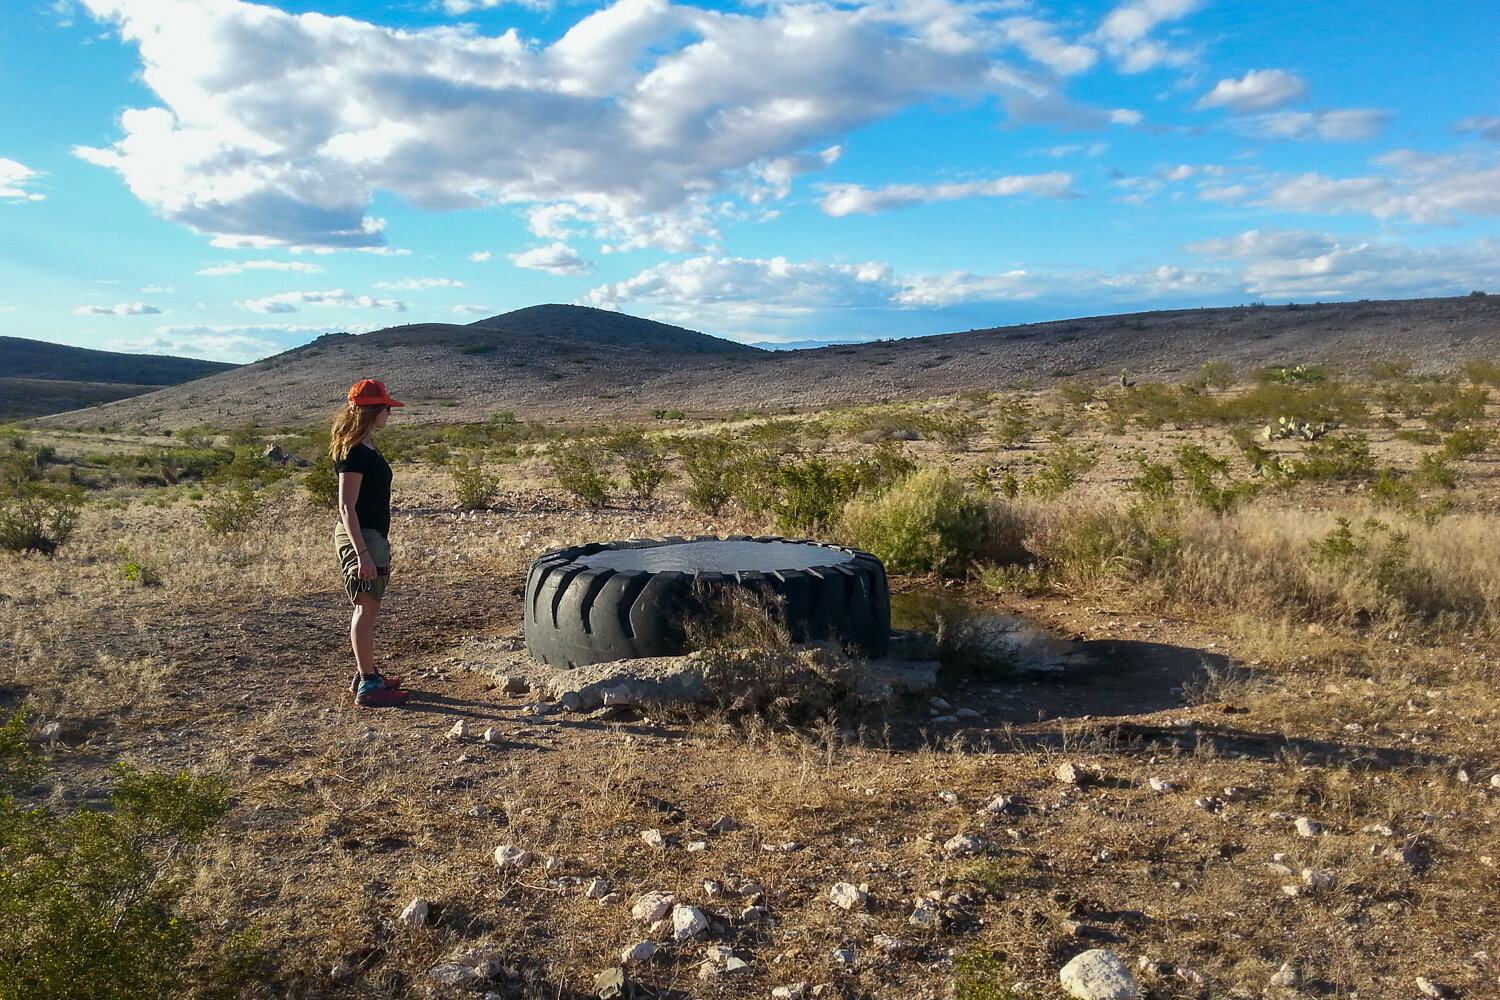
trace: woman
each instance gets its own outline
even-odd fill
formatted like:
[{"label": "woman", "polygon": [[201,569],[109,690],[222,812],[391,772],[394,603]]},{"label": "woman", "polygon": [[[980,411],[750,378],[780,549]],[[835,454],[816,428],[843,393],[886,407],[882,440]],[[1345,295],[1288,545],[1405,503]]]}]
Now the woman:
[{"label": "woman", "polygon": [[392,407],[405,405],[391,397],[381,381],[366,378],[354,384],[348,392],[348,406],[334,418],[330,446],[338,481],[338,522],[334,530],[334,541],[342,570],[346,593],[354,608],[349,632],[357,670],[349,685],[356,704],[365,707],[388,707],[403,704],[410,694],[399,687],[399,679],[382,677],[374,662],[374,628],[387,585],[390,565],[389,529],[392,470],[375,445],[372,433],[387,424]]}]

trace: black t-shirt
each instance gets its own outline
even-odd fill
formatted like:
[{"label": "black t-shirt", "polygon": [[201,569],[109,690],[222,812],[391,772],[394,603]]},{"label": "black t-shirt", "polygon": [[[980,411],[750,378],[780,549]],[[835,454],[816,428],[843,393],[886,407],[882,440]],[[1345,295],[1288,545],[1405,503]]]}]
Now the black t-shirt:
[{"label": "black t-shirt", "polygon": [[382,537],[387,537],[389,532],[392,473],[391,467],[376,448],[360,443],[351,448],[347,456],[335,462],[335,473],[360,473],[362,478],[355,508],[360,528],[378,531]]}]

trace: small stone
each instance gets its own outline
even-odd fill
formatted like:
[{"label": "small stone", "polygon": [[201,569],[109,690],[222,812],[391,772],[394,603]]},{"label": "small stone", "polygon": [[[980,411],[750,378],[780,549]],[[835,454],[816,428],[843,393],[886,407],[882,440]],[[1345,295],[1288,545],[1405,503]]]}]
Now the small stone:
[{"label": "small stone", "polygon": [[428,900],[418,896],[412,900],[402,911],[398,917],[398,922],[412,929],[418,929],[425,925],[429,914],[430,904]]},{"label": "small stone", "polygon": [[1206,811],[1217,813],[1223,809],[1224,801],[1216,797],[1211,796],[1199,798],[1194,801],[1194,805]]},{"label": "small stone", "polygon": [[623,967],[617,966],[600,972],[596,975],[594,983],[595,993],[601,1000],[622,1000],[630,995],[631,991]]},{"label": "small stone", "polygon": [[502,737],[499,731],[493,727],[487,727],[483,734],[483,741],[487,744],[497,744],[502,742]]},{"label": "small stone", "polygon": [[940,715],[932,717],[930,721],[935,724],[951,725],[958,724],[960,721],[956,715]]},{"label": "small stone", "polygon": [[1139,987],[1128,966],[1110,949],[1092,949],[1076,956],[1063,967],[1059,974],[1060,982],[1070,995],[1081,1000],[1134,1000],[1139,994]]},{"label": "small stone", "polygon": [[1500,789],[1500,773],[1496,773],[1491,776],[1489,783],[1493,788]]},{"label": "small stone", "polygon": [[1011,797],[1004,795],[997,795],[979,811],[981,812],[993,815],[998,815],[1006,812],[1012,810],[1015,804]]},{"label": "small stone", "polygon": [[254,753],[246,760],[250,766],[257,767],[271,767],[278,766],[283,762],[273,757],[257,753]]},{"label": "small stone", "polygon": [[838,964],[845,965],[851,965],[855,963],[856,959],[855,953],[851,950],[842,948],[834,951],[832,955],[833,961]]},{"label": "small stone", "polygon": [[938,798],[945,803],[951,805],[957,804],[959,798],[957,794],[950,790],[941,790],[936,793]]},{"label": "small stone", "polygon": [[656,945],[651,940],[642,940],[622,950],[620,960],[622,964],[628,964],[646,961],[653,957],[657,949]]},{"label": "small stone", "polygon": [[1325,830],[1321,823],[1308,817],[1300,817],[1295,820],[1295,828],[1298,835],[1309,838],[1321,836]]},{"label": "small stone", "polygon": [[609,893],[609,884],[607,880],[601,877],[595,877],[589,882],[584,891],[585,898],[594,899],[601,899]]},{"label": "small stone", "polygon": [[971,834],[957,834],[944,843],[943,848],[948,854],[958,856],[969,856],[981,852],[985,846],[983,839]]},{"label": "small stone", "polygon": [[453,740],[463,739],[469,737],[470,733],[469,726],[467,720],[459,720],[450,729],[446,735],[448,739]]},{"label": "small stone", "polygon": [[1176,974],[1179,979],[1191,985],[1205,985],[1209,978],[1203,973],[1194,969],[1180,966],[1176,968]]},{"label": "small stone", "polygon": [[480,978],[478,972],[470,967],[451,962],[446,962],[433,966],[428,972],[428,976],[439,983],[448,984],[460,984],[470,982]]},{"label": "small stone", "polygon": [[500,688],[503,693],[512,695],[527,694],[530,690],[530,685],[525,676],[511,675],[505,677],[501,683]]},{"label": "small stone", "polygon": [[1165,778],[1157,777],[1152,777],[1148,779],[1149,787],[1154,791],[1161,793],[1173,792],[1181,790],[1182,786]]},{"label": "small stone", "polygon": [[757,923],[765,919],[768,912],[766,908],[758,905],[753,905],[744,909],[741,913],[739,918],[742,923]]},{"label": "small stone", "polygon": [[1455,990],[1451,987],[1420,976],[1415,979],[1415,984],[1421,993],[1436,1000],[1446,1000],[1457,995]]},{"label": "small stone", "polygon": [[665,840],[659,829],[649,829],[641,832],[640,835],[641,840],[651,847],[656,848],[665,848]]},{"label": "small stone", "polygon": [[1296,898],[1304,895],[1307,891],[1304,886],[1297,884],[1285,884],[1280,887],[1281,893],[1286,896]]},{"label": "small stone", "polygon": [[807,990],[807,982],[798,982],[773,988],[771,994],[773,1000],[804,1000]]},{"label": "small stone", "polygon": [[1300,969],[1290,963],[1283,963],[1278,970],[1269,980],[1271,986],[1286,988],[1294,988],[1300,985],[1302,981],[1302,974]]},{"label": "small stone", "polygon": [[738,825],[734,819],[727,815],[722,815],[717,819],[708,828],[708,832],[713,833],[724,833],[732,831],[738,828]]},{"label": "small stone", "polygon": [[599,906],[609,906],[619,903],[623,898],[622,894],[616,891],[612,891],[598,899]]},{"label": "small stone", "polygon": [[339,982],[346,979],[353,974],[353,969],[349,966],[342,964],[337,964],[332,966],[329,972],[329,978]]},{"label": "small stone", "polygon": [[703,893],[709,898],[716,898],[722,895],[724,891],[721,883],[716,880],[708,879],[702,883]]},{"label": "small stone", "polygon": [[930,707],[942,713],[951,711],[953,706],[946,700],[937,696],[935,696],[929,699],[929,703]]},{"label": "small stone", "polygon": [[764,889],[758,882],[752,881],[747,881],[740,884],[735,891],[739,896],[754,898],[764,895]]},{"label": "small stone", "polygon": [[836,905],[846,910],[853,910],[864,906],[868,901],[867,893],[854,885],[846,882],[839,882],[832,886],[829,893],[830,900]]},{"label": "small stone", "polygon": [[670,911],[675,901],[675,895],[659,891],[653,891],[640,896],[632,907],[631,912],[632,919],[649,924],[661,919]]},{"label": "small stone", "polygon": [[710,845],[707,841],[694,841],[689,843],[685,847],[685,851],[693,853],[707,851]]},{"label": "small stone", "polygon": [[495,860],[500,869],[522,868],[528,866],[535,857],[532,853],[514,845],[503,845],[496,848],[494,854]]},{"label": "small stone", "polygon": [[900,939],[890,935],[882,934],[875,934],[872,940],[873,946],[879,951],[885,954],[896,954],[906,949],[908,945]]},{"label": "small stone", "polygon": [[708,929],[708,918],[695,906],[677,906],[672,908],[672,939],[676,942],[684,942],[691,937],[696,937]]},{"label": "small stone", "polygon": [[982,713],[974,709],[965,707],[957,709],[955,714],[959,719],[967,721],[977,720],[983,718]]},{"label": "small stone", "polygon": [[936,910],[925,905],[918,905],[907,919],[909,924],[930,929],[938,929],[941,925],[941,919],[939,914]]},{"label": "small stone", "polygon": [[1065,762],[1055,770],[1054,775],[1058,780],[1069,784],[1081,786],[1097,781],[1099,777],[1098,773],[1087,767],[1070,762]]},{"label": "small stone", "polygon": [[727,973],[733,973],[748,968],[750,963],[737,957],[731,956],[724,961],[724,971]]},{"label": "small stone", "polygon": [[583,704],[582,698],[577,691],[566,691],[559,696],[556,703],[557,710],[568,712],[578,712],[582,710]]},{"label": "small stone", "polygon": [[1303,868],[1300,874],[1305,885],[1314,890],[1319,890],[1331,888],[1335,884],[1336,878],[1335,874],[1331,871]]},{"label": "small stone", "polygon": [[1362,833],[1372,834],[1384,837],[1391,837],[1395,836],[1395,830],[1387,824],[1375,824],[1361,828]]}]

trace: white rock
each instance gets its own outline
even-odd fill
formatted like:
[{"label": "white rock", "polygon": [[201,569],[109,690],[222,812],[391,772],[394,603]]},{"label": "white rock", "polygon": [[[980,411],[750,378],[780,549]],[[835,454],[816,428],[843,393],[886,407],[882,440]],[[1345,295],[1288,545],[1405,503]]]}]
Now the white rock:
[{"label": "white rock", "polygon": [[1335,873],[1330,871],[1307,868],[1303,868],[1300,874],[1305,885],[1312,889],[1317,890],[1330,888],[1335,884],[1336,878]]},{"label": "white rock", "polygon": [[602,899],[609,891],[609,884],[607,880],[601,877],[595,877],[590,881],[585,889],[584,894],[586,898],[595,899]]},{"label": "white rock", "polygon": [[1014,801],[1011,797],[1004,795],[998,795],[987,804],[979,811],[981,812],[996,815],[1009,811],[1014,805]]},{"label": "white rock", "polygon": [[1500,773],[1492,774],[1489,784],[1495,788],[1500,789]]},{"label": "white rock", "polygon": [[638,693],[625,685],[600,689],[601,704],[605,707],[621,706],[625,707],[638,705],[640,700]]},{"label": "white rock", "polygon": [[943,725],[958,724],[960,721],[957,715],[940,715],[932,717],[930,721],[935,724],[945,724]]},{"label": "white rock", "polygon": [[620,960],[622,964],[628,964],[647,961],[653,957],[657,949],[655,944],[649,940],[642,940],[622,950]]},{"label": "white rock", "polygon": [[1058,780],[1069,784],[1083,785],[1098,780],[1098,774],[1090,768],[1070,762],[1065,762],[1055,770],[1054,775]]},{"label": "white rock", "polygon": [[1283,963],[1279,969],[1270,979],[1270,985],[1285,988],[1294,988],[1300,985],[1302,980],[1302,974],[1300,969],[1290,963]]},{"label": "white rock", "polygon": [[513,845],[501,845],[495,849],[494,855],[496,863],[501,869],[520,868],[528,866],[534,858],[533,853]]},{"label": "white rock", "polygon": [[952,805],[957,803],[959,799],[958,795],[953,791],[944,789],[937,792],[937,797],[946,804]]},{"label": "white rock", "polygon": [[985,843],[983,839],[971,834],[958,834],[946,841],[943,846],[944,850],[950,855],[963,856],[968,856],[978,853],[984,849]]},{"label": "white rock", "polygon": [[803,982],[794,983],[774,988],[771,992],[772,1000],[804,1000],[807,990],[807,983]]},{"label": "white rock", "polygon": [[739,895],[747,897],[758,897],[764,895],[764,889],[758,882],[752,881],[747,881],[739,885],[735,891]]},{"label": "white rock", "polygon": [[450,729],[447,734],[447,738],[451,740],[456,740],[466,738],[470,735],[469,726],[467,720],[459,720]]},{"label": "white rock", "polygon": [[1420,976],[1415,981],[1418,990],[1426,996],[1442,1000],[1454,996],[1455,992],[1452,988]]},{"label": "white rock", "polygon": [[688,905],[676,905],[672,911],[673,938],[677,941],[687,940],[705,931],[709,924],[704,914],[696,907]]},{"label": "white rock", "polygon": [[648,829],[640,833],[640,838],[649,846],[656,848],[661,848],[665,847],[665,840],[659,829]]},{"label": "white rock", "polygon": [[1162,793],[1177,791],[1181,790],[1182,786],[1164,778],[1158,777],[1151,777],[1149,780],[1149,786],[1154,791]]},{"label": "white rock", "polygon": [[638,898],[631,910],[632,919],[649,924],[661,919],[669,912],[675,902],[675,895],[659,891],[653,891],[644,894]]},{"label": "white rock", "polygon": [[479,974],[475,969],[457,963],[447,962],[432,967],[428,972],[429,977],[437,982],[447,984],[460,984],[470,982],[481,978]]},{"label": "white rock", "polygon": [[864,906],[868,901],[868,895],[855,885],[845,882],[840,882],[833,885],[830,890],[829,897],[834,904],[846,910],[852,910]]},{"label": "white rock", "polygon": [[583,700],[579,693],[574,691],[566,691],[560,695],[556,703],[558,710],[569,712],[577,712],[581,710],[583,706]]},{"label": "white rock", "polygon": [[711,824],[708,828],[708,832],[713,833],[723,833],[732,831],[738,828],[738,825],[734,819],[727,815],[722,815]]},{"label": "white rock", "polygon": [[1321,823],[1308,817],[1300,817],[1295,820],[1295,828],[1298,835],[1304,837],[1317,837],[1323,835],[1324,829]]},{"label": "white rock", "polygon": [[1134,1000],[1139,994],[1139,987],[1133,975],[1123,961],[1109,949],[1094,949],[1079,954],[1064,966],[1059,975],[1060,982],[1070,995],[1081,1000]]},{"label": "white rock", "polygon": [[705,841],[693,841],[684,846],[687,852],[701,852],[709,849],[709,844]]},{"label": "white rock", "polygon": [[724,971],[727,973],[733,973],[748,968],[750,963],[737,957],[731,956],[724,961]]},{"label": "white rock", "polygon": [[564,868],[569,864],[568,859],[560,856],[548,856],[543,863],[543,868],[547,871],[556,871]]},{"label": "white rock", "polygon": [[418,929],[425,925],[429,913],[430,905],[428,900],[421,897],[416,897],[400,913],[398,920],[401,924],[413,929]]},{"label": "white rock", "polygon": [[856,959],[855,953],[849,949],[836,949],[832,955],[833,961],[838,964],[845,965],[851,965],[855,963]]},{"label": "white rock", "polygon": [[461,948],[448,956],[447,962],[472,969],[482,978],[491,978],[500,974],[503,969],[503,954],[497,946],[487,943],[469,948]]},{"label": "white rock", "polygon": [[906,943],[894,936],[883,934],[875,934],[871,942],[875,948],[885,954],[896,954],[906,949]]},{"label": "white rock", "polygon": [[499,731],[493,727],[487,727],[483,734],[483,741],[488,744],[497,744],[502,742],[502,737]]},{"label": "white rock", "polygon": [[971,708],[964,707],[956,710],[955,714],[959,719],[968,721],[982,719],[982,713]]},{"label": "white rock", "polygon": [[702,883],[702,888],[705,895],[710,898],[716,898],[722,895],[724,891],[721,883],[716,880],[708,879]]}]

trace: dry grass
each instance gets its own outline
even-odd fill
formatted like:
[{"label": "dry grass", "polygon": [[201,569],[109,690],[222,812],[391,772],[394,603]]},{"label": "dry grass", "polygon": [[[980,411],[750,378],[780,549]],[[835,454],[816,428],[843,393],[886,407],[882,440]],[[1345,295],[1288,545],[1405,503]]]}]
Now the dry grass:
[{"label": "dry grass", "polygon": [[[1302,969],[1305,996],[1408,997],[1419,974],[1480,998],[1500,992],[1496,855],[1497,598],[1493,462],[1464,463],[1454,514],[1430,523],[1372,507],[1364,492],[1337,484],[1264,495],[1226,518],[1184,508],[1173,561],[1155,574],[1130,561],[1054,574],[1041,590],[997,598],[959,580],[945,592],[1111,647],[1128,677],[955,679],[941,695],[984,716],[960,729],[933,723],[923,699],[865,716],[823,712],[801,726],[734,712],[655,719],[530,721],[514,699],[452,662],[463,637],[514,635],[523,570],[538,551],[594,538],[767,529],[744,513],[705,519],[671,495],[582,512],[545,481],[540,453],[506,465],[496,510],[457,512],[446,468],[398,466],[397,576],[380,629],[381,652],[422,696],[412,711],[361,714],[344,695],[346,610],[333,583],[328,519],[294,492],[246,532],[211,536],[186,492],[119,491],[115,506],[89,506],[78,534],[54,559],[0,554],[0,706],[29,705],[33,723],[67,722],[41,801],[66,809],[106,782],[110,762],[219,772],[230,780],[235,803],[198,871],[191,900],[212,934],[258,926],[266,956],[251,992],[282,997],[466,996],[466,990],[433,984],[426,971],[462,946],[498,944],[508,971],[487,986],[505,997],[582,997],[624,947],[650,936],[662,950],[630,975],[663,996],[765,997],[777,985],[829,983],[834,997],[1061,996],[1055,972],[1072,954],[1103,943],[1136,964],[1152,998],[1294,996],[1268,984],[1283,962]],[[1036,393],[1026,405],[1074,422],[1073,443],[1094,445],[1102,462],[1067,496],[1003,501],[1007,527],[993,558],[1050,560],[1083,514],[1119,518],[1136,450],[1164,458],[1190,438],[1229,450],[1212,432],[1165,430],[1111,436],[1106,418]],[[629,920],[629,904],[649,889],[701,907],[749,970],[700,981],[705,941],[680,943]],[[1384,589],[1363,564],[1330,565],[1308,556],[1343,515],[1357,528],[1371,514],[1408,535],[1403,587]],[[1049,444],[1002,447],[992,417],[1006,397],[961,402],[990,423],[963,451],[920,440],[909,453],[963,475],[986,464],[1026,473]],[[853,456],[864,449],[831,414],[786,418],[827,454]],[[830,906],[827,890],[837,881],[869,885],[870,905],[850,913]],[[1412,468],[1417,446],[1372,429],[1378,460]],[[504,843],[535,852],[537,864],[499,871],[491,853]],[[396,916],[418,895],[434,904],[426,927],[403,928]],[[502,743],[445,738],[456,720],[500,731]],[[1054,776],[1064,761],[1094,769],[1098,779],[1079,788]],[[940,926],[915,926],[907,918],[933,892]],[[957,856],[943,846],[959,833],[983,838],[978,854]],[[601,905],[582,890],[600,877],[621,897]],[[1322,822],[1322,837],[1297,836],[1297,817]],[[123,571],[126,561],[153,568],[151,583]],[[979,811],[1001,794],[1013,801],[1004,813]],[[1191,665],[1170,678],[1153,657]],[[1002,974],[964,957],[998,955]],[[902,949],[881,951],[877,934],[901,938]],[[647,846],[645,830],[661,831],[667,847]],[[722,814],[738,828],[709,832]]]}]

